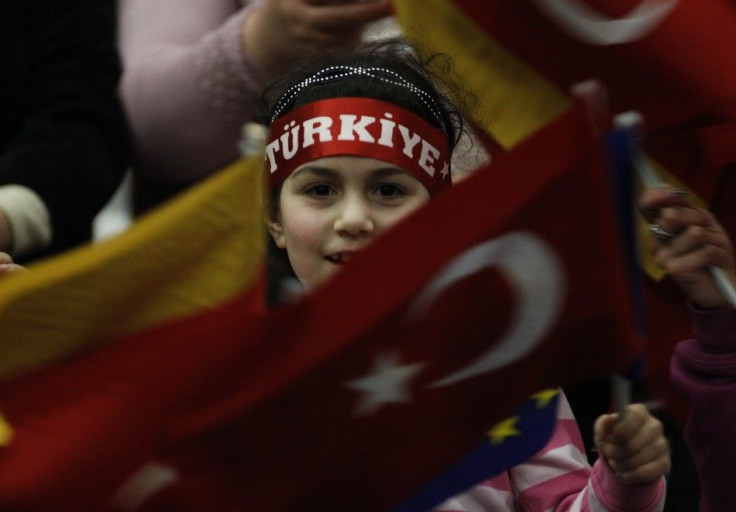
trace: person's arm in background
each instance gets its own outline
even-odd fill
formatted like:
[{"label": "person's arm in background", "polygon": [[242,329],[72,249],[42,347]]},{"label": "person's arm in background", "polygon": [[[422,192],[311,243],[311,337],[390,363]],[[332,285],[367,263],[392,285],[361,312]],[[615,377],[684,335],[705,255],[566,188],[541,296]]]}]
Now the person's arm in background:
[{"label": "person's arm in background", "polygon": [[315,48],[330,48],[353,41],[363,24],[388,15],[391,11],[389,0],[365,2],[330,2],[323,0],[254,0],[241,9],[233,0],[120,0],[119,5],[119,36],[125,71],[121,87],[121,93],[133,130],[136,149],[136,170],[144,179],[170,185],[182,185],[203,176],[235,158],[242,125],[253,118],[259,108],[261,91],[271,77],[297,63]]},{"label": "person's arm in background", "polygon": [[692,206],[684,196],[668,187],[647,191],[640,199],[640,207],[649,221],[660,226],[664,231],[677,235],[669,240],[653,241],[651,249],[657,261],[688,296],[693,314],[696,338],[680,342],[677,346],[670,367],[672,381],[691,399],[691,410],[686,424],[685,435],[698,471],[701,490],[700,512],[713,512],[736,509],[736,494],[732,488],[736,478],[736,436],[733,431],[736,420],[736,310],[724,299],[716,288],[707,268],[711,265],[719,266],[731,284],[736,284],[736,270],[732,244],[722,226],[709,212]]},{"label": "person's arm in background", "polygon": [[63,250],[89,240],[92,219],[114,191],[122,175],[127,160],[128,138],[124,115],[117,97],[117,83],[120,76],[120,65],[115,45],[115,5],[111,0],[70,0],[66,2],[48,2],[44,0],[9,1],[3,8],[2,40],[9,91],[3,102],[3,146],[0,152],[0,249],[21,260]]}]

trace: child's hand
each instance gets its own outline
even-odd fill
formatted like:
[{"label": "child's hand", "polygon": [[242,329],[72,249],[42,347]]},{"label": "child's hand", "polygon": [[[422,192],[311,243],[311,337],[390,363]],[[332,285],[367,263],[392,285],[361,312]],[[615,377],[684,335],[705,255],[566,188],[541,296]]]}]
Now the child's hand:
[{"label": "child's hand", "polygon": [[715,287],[707,266],[714,265],[720,267],[731,282],[736,284],[736,273],[732,245],[725,231],[709,211],[691,205],[686,197],[669,187],[660,187],[645,191],[639,199],[639,207],[648,222],[662,230],[661,238],[654,237],[650,247],[655,260],[690,298],[694,302],[704,308],[726,308],[728,304]]},{"label": "child's hand", "polygon": [[8,274],[28,271],[23,267],[13,263],[12,258],[6,253],[0,251],[0,278]]},{"label": "child's hand", "polygon": [[596,447],[620,481],[626,484],[645,484],[655,482],[669,471],[670,467],[669,445],[663,434],[662,424],[641,404],[628,405],[624,418],[619,422],[619,414],[608,414],[600,416],[596,421],[594,427],[594,438]]}]

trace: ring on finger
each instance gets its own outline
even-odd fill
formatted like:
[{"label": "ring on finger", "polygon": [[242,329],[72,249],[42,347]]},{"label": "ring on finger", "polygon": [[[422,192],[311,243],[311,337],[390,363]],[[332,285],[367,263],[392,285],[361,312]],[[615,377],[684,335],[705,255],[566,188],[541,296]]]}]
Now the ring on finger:
[{"label": "ring on finger", "polygon": [[650,224],[648,227],[650,234],[656,239],[663,243],[668,241],[675,237],[675,234],[669,232],[665,230],[658,224]]}]

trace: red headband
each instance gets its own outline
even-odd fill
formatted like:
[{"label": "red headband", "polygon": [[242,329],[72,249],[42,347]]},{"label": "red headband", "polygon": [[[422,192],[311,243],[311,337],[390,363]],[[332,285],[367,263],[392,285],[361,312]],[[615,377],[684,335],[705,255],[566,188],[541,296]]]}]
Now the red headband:
[{"label": "red headband", "polygon": [[446,138],[443,133],[420,117],[393,103],[368,98],[340,97],[308,103],[272,121],[265,150],[269,190],[277,186],[297,168],[306,163],[326,156],[357,156],[373,158],[394,164],[412,173],[433,194],[451,185],[450,164]]}]

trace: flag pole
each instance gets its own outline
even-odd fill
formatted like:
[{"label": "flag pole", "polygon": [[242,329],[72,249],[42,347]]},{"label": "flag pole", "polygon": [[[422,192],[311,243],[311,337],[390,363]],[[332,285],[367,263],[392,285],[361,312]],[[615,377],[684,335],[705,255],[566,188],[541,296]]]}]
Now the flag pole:
[{"label": "flag pole", "polygon": [[[650,166],[637,146],[631,147],[631,154],[635,170],[646,189],[654,188],[663,186],[665,183]],[[713,265],[709,265],[708,270],[715,287],[721,295],[732,307],[736,308],[736,290],[728,280],[720,267]],[[642,134],[643,118],[639,112],[635,111],[625,112],[614,117],[614,124],[618,127],[632,129],[639,138]]]},{"label": "flag pole", "polygon": [[[611,116],[606,89],[600,81],[592,79],[575,84],[571,89],[571,94],[576,98],[583,101],[590,115],[591,122],[601,134],[609,129]],[[613,402],[618,413],[620,422],[625,416],[627,408],[631,402],[633,385],[632,380],[624,374],[616,374],[609,377],[609,384]]]},{"label": "flag pole", "polygon": [[619,421],[625,417],[627,408],[632,400],[632,391],[633,385],[631,379],[622,374],[616,374],[609,377],[612,397],[619,415]]}]

